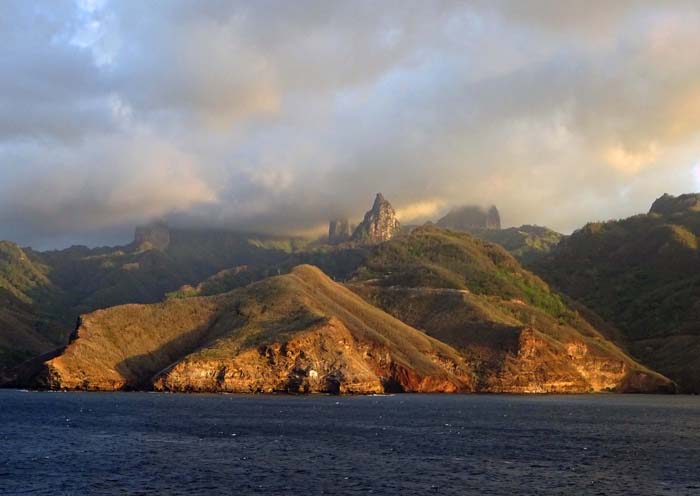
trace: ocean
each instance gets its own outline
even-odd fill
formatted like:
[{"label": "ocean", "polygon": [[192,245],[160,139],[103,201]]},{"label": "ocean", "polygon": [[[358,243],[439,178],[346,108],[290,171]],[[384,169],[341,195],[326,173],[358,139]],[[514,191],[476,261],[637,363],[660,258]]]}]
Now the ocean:
[{"label": "ocean", "polygon": [[164,494],[169,495],[430,495],[700,495],[700,396],[595,395],[549,396],[481,395],[307,396],[222,395],[139,393],[59,393],[0,390],[0,495]]}]

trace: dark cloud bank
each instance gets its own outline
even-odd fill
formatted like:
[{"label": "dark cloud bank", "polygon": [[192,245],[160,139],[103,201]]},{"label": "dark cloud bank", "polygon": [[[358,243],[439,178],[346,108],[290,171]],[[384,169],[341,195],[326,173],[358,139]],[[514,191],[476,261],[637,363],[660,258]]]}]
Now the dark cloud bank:
[{"label": "dark cloud bank", "polygon": [[0,7],[0,237],[42,247],[127,241],[132,225],[161,217],[187,225],[210,225],[278,232],[312,232],[332,215],[360,216],[378,190],[394,203],[407,223],[435,217],[454,204],[497,203],[507,224],[540,223],[566,232],[590,220],[624,216],[645,210],[656,195],[698,190],[700,177],[700,57],[700,9],[695,2],[512,1],[482,2],[336,2],[122,1],[36,2],[5,0]]}]

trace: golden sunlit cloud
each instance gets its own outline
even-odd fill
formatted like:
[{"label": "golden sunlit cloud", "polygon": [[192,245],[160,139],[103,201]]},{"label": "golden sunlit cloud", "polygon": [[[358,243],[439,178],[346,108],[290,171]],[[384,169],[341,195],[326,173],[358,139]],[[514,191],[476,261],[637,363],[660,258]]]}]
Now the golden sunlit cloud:
[{"label": "golden sunlit cloud", "polygon": [[446,203],[441,200],[434,200],[430,201],[423,201],[410,204],[397,209],[396,214],[400,221],[406,223],[411,221],[434,217],[445,207]]},{"label": "golden sunlit cloud", "polygon": [[657,160],[659,156],[659,148],[655,141],[638,150],[631,150],[620,144],[614,145],[607,148],[603,151],[603,157],[607,164],[611,166],[618,171],[627,174],[636,174],[644,168]]},{"label": "golden sunlit cloud", "polygon": [[0,237],[42,247],[62,246],[58,228],[76,235],[99,228],[110,241],[152,217],[185,225],[222,227],[258,232],[324,234],[329,218],[345,216],[358,223],[378,190],[396,207],[403,225],[438,219],[451,205],[496,204],[509,225],[534,223],[569,232],[592,219],[619,217],[642,211],[661,193],[681,194],[697,183],[692,167],[700,156],[700,59],[691,48],[700,44],[700,11],[692,0],[668,2],[622,1],[596,6],[582,0],[566,2],[415,2],[410,9],[368,1],[342,2],[156,2],[69,1],[51,9],[39,1],[0,1],[0,19],[11,19],[0,31],[0,65],[9,75],[0,92]]}]

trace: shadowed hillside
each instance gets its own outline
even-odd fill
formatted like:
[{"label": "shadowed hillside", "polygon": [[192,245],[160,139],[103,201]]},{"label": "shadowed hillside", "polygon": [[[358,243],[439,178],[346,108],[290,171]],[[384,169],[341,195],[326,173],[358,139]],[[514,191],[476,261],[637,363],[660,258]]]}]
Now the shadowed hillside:
[{"label": "shadowed hillside", "polygon": [[195,284],[220,271],[241,264],[254,264],[259,267],[267,267],[285,260],[296,250],[305,245],[298,239],[209,230],[203,231],[170,229],[161,224],[137,228],[134,242],[128,246],[91,249],[77,246],[62,250],[39,252],[20,248],[11,242],[0,242],[0,289],[6,293],[0,305],[0,373],[27,358],[38,355],[66,342],[80,314],[125,303],[154,303],[162,300],[166,294],[183,286]]},{"label": "shadowed hillside", "polygon": [[33,356],[43,353],[63,343],[69,332],[63,332],[52,316],[52,309],[56,308],[61,296],[60,290],[52,284],[48,276],[49,271],[48,267],[31,259],[24,250],[12,243],[2,241],[0,245],[0,378],[3,374],[3,368],[13,366]]},{"label": "shadowed hillside", "polygon": [[665,195],[657,200],[649,213],[622,220],[589,224],[564,241],[553,254],[536,265],[536,270],[555,286],[572,297],[579,300],[613,323],[622,331],[624,340],[633,354],[646,364],[676,380],[685,390],[700,392],[700,276],[696,273],[700,263],[698,240],[700,233],[700,195],[683,195],[679,197]]},{"label": "shadowed hillside", "polygon": [[84,316],[71,344],[58,356],[25,373],[25,380],[34,386],[75,389],[121,389],[154,387],[167,390],[253,392],[259,391],[320,392],[446,391],[473,390],[473,377],[461,356],[449,346],[427,336],[370,305],[311,266],[300,266],[287,275],[271,278],[230,293],[214,297],[177,299],[155,305],[128,305],[100,311]]},{"label": "shadowed hillside", "polygon": [[[206,391],[306,391],[367,392],[387,390],[517,392],[662,391],[674,389],[668,380],[638,364],[611,342],[618,332],[585,308],[562,296],[526,269],[503,248],[470,235],[426,226],[376,245],[308,246],[292,240],[247,237],[236,233],[179,232],[159,226],[139,230],[132,246],[91,250],[77,247],[59,252],[25,253],[34,270],[23,268],[24,277],[14,276],[14,291],[0,314],[4,338],[1,359],[11,366],[65,343],[75,315],[101,308],[114,307],[83,316],[77,337],[62,354],[21,369],[26,383],[53,388],[104,389],[152,388]],[[432,346],[444,347],[439,359],[425,347],[409,354],[404,336],[385,343],[386,335],[397,336],[396,326],[412,336],[433,337]],[[319,265],[335,279],[345,281],[366,303],[316,269],[292,269],[301,262]],[[114,306],[129,302],[156,303],[169,295],[167,302],[148,306]],[[427,366],[436,359],[440,370]]]}]

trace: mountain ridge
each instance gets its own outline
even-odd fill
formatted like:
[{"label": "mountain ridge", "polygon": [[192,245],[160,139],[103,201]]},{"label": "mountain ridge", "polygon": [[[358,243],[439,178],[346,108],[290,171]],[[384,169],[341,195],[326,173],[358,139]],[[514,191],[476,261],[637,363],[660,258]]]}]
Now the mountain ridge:
[{"label": "mountain ridge", "polygon": [[[343,392],[370,393],[388,390],[417,391],[452,391],[469,389],[470,377],[459,371],[461,359],[449,346],[432,339],[370,306],[357,296],[334,283],[317,269],[309,266],[299,266],[287,275],[271,278],[230,293],[212,297],[171,300],[157,305],[126,305],[84,316],[71,342],[61,354],[41,364],[24,379],[29,384],[54,389],[112,390],[151,387],[174,391],[283,392]],[[336,350],[328,347],[335,339],[346,343]],[[130,336],[124,336],[121,319],[126,322],[123,330],[134,329]],[[296,342],[298,337],[303,349],[291,351]]]},{"label": "mountain ridge", "polygon": [[[88,323],[96,310],[117,308],[124,303],[169,305],[170,300],[182,300],[179,305],[196,305],[200,296],[212,297],[294,273],[297,265],[316,265],[373,307],[451,347],[466,361],[464,372],[474,380],[469,389],[450,381],[452,389],[494,392],[581,392],[593,390],[642,391],[673,389],[669,382],[644,366],[664,372],[691,392],[697,383],[698,329],[700,279],[691,271],[699,259],[700,215],[697,207],[700,195],[661,196],[647,213],[619,221],[590,223],[567,238],[537,226],[503,229],[471,229],[465,233],[428,225],[402,231],[391,205],[379,193],[361,231],[379,238],[333,244],[307,242],[298,239],[231,232],[171,228],[161,222],[137,228],[133,243],[122,247],[89,249],[80,246],[59,251],[39,252],[0,242],[0,380],[7,381],[19,363],[65,345],[78,315]],[[330,344],[330,336],[352,335],[351,326],[331,313],[306,329],[310,334],[293,342],[296,347],[310,346],[317,352]],[[141,387],[139,382],[127,381],[130,388]],[[338,295],[347,288],[335,284]]]},{"label": "mountain ridge", "polygon": [[700,194],[676,196],[665,195],[656,200],[648,214],[641,214],[625,219],[600,223],[589,223],[566,239],[549,255],[533,265],[535,271],[564,293],[590,307],[621,330],[625,346],[643,362],[676,380],[686,392],[700,392],[700,297],[700,279],[695,270],[700,260],[698,241],[700,234],[700,212],[697,208]]}]

